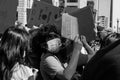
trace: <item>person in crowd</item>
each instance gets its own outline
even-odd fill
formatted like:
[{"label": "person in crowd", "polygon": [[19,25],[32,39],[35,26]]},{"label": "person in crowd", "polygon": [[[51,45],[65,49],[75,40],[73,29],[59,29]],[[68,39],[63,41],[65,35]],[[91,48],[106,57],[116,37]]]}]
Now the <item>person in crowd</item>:
[{"label": "person in crowd", "polygon": [[31,51],[28,55],[28,60],[31,66],[37,69],[38,69],[38,71],[37,75],[36,80],[43,80],[41,75],[40,72],[40,59],[42,50],[41,49],[39,45],[40,45],[40,42],[39,42],[42,38],[38,36],[41,34],[40,28],[35,28],[37,29],[32,29],[29,31],[30,37],[30,43]]},{"label": "person in crowd", "polygon": [[[34,39],[39,48],[39,51],[40,49],[42,53],[40,53],[38,50],[39,54],[42,54],[41,57],[40,64],[40,68],[41,74],[44,80],[66,80],[66,79],[70,80],[79,79],[80,75],[81,74],[77,74],[76,69],[78,66],[79,65],[86,64],[88,60],[88,55],[85,55],[81,54],[81,50],[83,46],[81,40],[80,42],[80,37],[76,36],[75,40],[73,41],[68,40],[70,39],[65,40],[65,44],[63,43],[63,39],[62,37],[57,31],[55,27],[56,26],[49,25],[45,25],[41,28],[40,32],[42,33],[37,34],[37,35]],[[72,42],[73,46],[71,44]],[[67,51],[65,50],[66,48],[67,50]]]},{"label": "person in crowd", "polygon": [[[58,34],[59,34],[56,29],[55,26],[51,25],[47,25],[43,26],[40,30],[41,31],[38,31],[37,35],[34,36],[32,40],[32,45],[33,49],[34,51],[32,52],[35,52],[36,55],[38,52],[39,55],[35,57],[38,57],[38,59],[40,58],[40,54],[42,54],[42,57],[41,58],[46,55],[53,53],[55,51],[51,52],[53,51],[50,52],[47,48],[47,47],[44,43],[48,41],[45,41],[49,38],[59,37]],[[44,72],[49,71],[44,68],[45,65],[42,64],[44,64],[43,61],[44,60],[46,59],[41,59],[41,61],[40,60],[37,60],[41,62],[40,66],[40,68],[42,75],[43,79],[47,80],[45,79],[49,80],[49,78],[47,78],[50,77],[52,78],[51,74],[53,73],[48,74],[50,73],[47,74],[51,76],[48,76],[48,77],[47,76],[45,77],[44,73],[43,75],[44,71],[46,71]],[[64,56],[65,54],[64,53],[60,55],[62,55],[62,57],[58,57],[63,59],[59,59],[61,60],[58,66],[58,70],[59,69],[59,65],[62,70],[61,71],[63,71],[63,69],[64,69],[62,65],[61,65],[65,58],[63,58],[63,54]],[[56,41],[60,43],[58,45],[60,46],[61,45],[60,41],[61,42],[59,38],[58,38],[54,40],[58,40]],[[54,58],[56,62],[56,58],[54,56],[53,55],[53,60]],[[36,50],[34,50],[35,49],[36,49],[36,47],[38,47],[36,52]],[[44,52],[45,54],[44,56],[43,53],[40,52]],[[61,78],[60,75],[61,74],[58,74],[60,78]],[[59,50],[57,51],[56,52],[56,53],[60,51]],[[34,60],[37,59],[37,58],[34,58]],[[49,65],[48,64],[48,68],[49,70]],[[53,64],[53,65],[57,65],[57,64]],[[52,69],[53,68],[50,69],[51,71]],[[72,72],[71,76],[73,74]],[[54,75],[53,75],[54,77],[56,76]],[[78,55],[80,54],[75,54]],[[39,62],[37,63],[39,64]],[[37,66],[39,67],[39,65]],[[62,78],[64,78],[63,76]],[[57,62],[58,63],[58,60]],[[56,67],[57,69],[57,66]],[[67,76],[67,73],[66,74]]]},{"label": "person in crowd", "polygon": [[[51,25],[51,27],[48,23],[48,25],[43,26],[45,25],[41,25],[41,27],[32,29],[29,31],[30,37],[30,42],[31,50],[32,52],[28,54],[28,59],[30,63],[31,66],[39,70],[40,68],[40,64],[41,58],[40,60],[41,56],[41,55],[43,51],[43,48],[42,50],[40,45],[43,41],[44,40],[42,36],[43,33],[52,32],[54,32],[59,33],[55,31],[57,31],[54,25]],[[40,71],[38,71],[38,75],[37,78],[38,80],[41,79],[42,80],[42,77]]]},{"label": "person in crowd", "polygon": [[32,29],[29,31],[30,37],[30,44],[32,53],[29,54],[29,58],[31,62],[30,62],[32,66],[33,66],[38,69],[39,69],[40,65],[40,59],[42,50],[40,44],[45,40],[41,37],[45,36],[41,34],[45,33],[49,32],[47,33],[52,32],[54,32],[59,33],[55,31],[57,31],[55,27],[56,26],[50,25],[52,26],[48,25],[43,26],[45,25],[42,26],[42,27],[34,29]]},{"label": "person in crowd", "polygon": [[97,30],[98,28],[97,35],[100,41],[101,47],[99,48],[103,48],[109,45],[115,41],[117,41],[115,40],[120,38],[120,34],[115,32],[112,32],[114,31],[110,28],[106,28],[99,26],[98,25]]},{"label": "person in crowd", "polygon": [[[74,42],[68,39],[61,37],[59,32],[57,30],[55,25],[48,24],[44,25],[43,25],[39,28],[30,30],[29,32],[31,36],[30,42],[32,51],[33,52],[28,55],[29,57],[30,65],[31,65],[35,68],[39,69],[39,66],[41,69],[41,72],[45,69],[42,69],[41,67],[45,66],[44,64],[43,66],[41,60],[43,61],[44,59],[40,59],[41,56],[44,52],[45,54],[46,56],[47,54],[48,53],[52,53],[54,52],[50,52],[45,44],[47,44],[47,41],[51,40],[57,37],[58,38],[59,38],[62,45],[63,46],[57,47],[61,49],[57,51],[56,54],[53,54],[59,59],[61,64],[68,64],[70,61],[72,54],[70,54],[73,49],[73,44]],[[76,69],[78,70],[77,71],[80,73],[82,73],[83,67],[81,70],[80,66],[81,68],[83,64],[84,66],[87,62],[89,58],[88,58],[89,56],[85,54],[79,54],[79,59],[77,65],[77,67],[80,67]],[[38,79],[42,79],[43,74],[42,72],[42,77],[40,72],[38,72],[38,73]],[[80,77],[80,74],[76,74],[75,72],[75,77],[74,77],[75,79],[76,75]],[[41,61],[41,65],[39,64]],[[48,68],[49,70],[49,66],[48,64]],[[61,66],[61,67],[65,68],[62,66]],[[51,68],[50,68],[51,70],[53,69]],[[44,45],[42,44],[45,43]],[[52,64],[55,65],[57,64]]]},{"label": "person in crowd", "polygon": [[118,33],[114,33],[112,32],[108,29],[102,29],[102,30],[98,32],[99,36],[101,39],[101,46],[100,51],[99,49],[96,53],[90,60],[86,65],[84,69],[80,80],[120,80],[120,63],[119,65],[120,61],[120,49],[119,51],[120,47],[120,42],[119,35]]},{"label": "person in crowd", "polygon": [[88,60],[87,63],[95,54],[95,52],[92,48],[88,43],[85,36],[83,35],[79,36],[81,37],[81,39],[83,46],[87,52],[88,56],[87,54],[88,58]]},{"label": "person in crowd", "polygon": [[0,76],[1,79],[0,80],[35,80],[35,77],[37,73],[37,70],[29,67],[28,65],[27,67],[26,59],[25,59],[27,55],[26,54],[29,50],[29,44],[28,33],[22,29],[16,28],[15,26],[11,26],[13,27],[10,27],[6,30],[5,31],[3,34],[1,41],[0,52],[0,72],[1,76],[0,74],[1,78]]},{"label": "person in crowd", "polygon": [[[73,51],[74,54],[72,56],[69,63],[68,64],[66,63],[62,64],[60,60],[59,60],[60,58],[56,56],[59,51],[62,44],[61,45],[61,41],[60,38],[55,35],[51,33],[52,34],[47,36],[50,38],[46,43],[45,43],[48,49],[46,49],[46,52],[42,54],[40,66],[41,73],[44,79],[45,80],[58,80],[56,79],[62,80],[66,80],[66,79],[70,80],[74,74],[76,70],[77,65],[79,57],[80,51],[82,47],[81,47],[82,45],[77,35],[77,37],[75,39],[76,42],[74,43],[75,47]],[[78,41],[78,39],[79,40],[79,44]]]}]

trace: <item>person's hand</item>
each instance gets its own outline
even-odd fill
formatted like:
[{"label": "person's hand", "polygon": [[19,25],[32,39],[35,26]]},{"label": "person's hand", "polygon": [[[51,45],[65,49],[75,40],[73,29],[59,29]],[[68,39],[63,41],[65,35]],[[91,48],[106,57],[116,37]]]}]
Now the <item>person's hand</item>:
[{"label": "person's hand", "polygon": [[85,43],[86,44],[87,44],[86,37],[83,35],[82,34],[80,38],[82,39],[80,39],[84,46]]},{"label": "person's hand", "polygon": [[74,39],[74,49],[81,50],[83,45],[82,46],[82,42],[80,40],[79,35],[76,35]]}]

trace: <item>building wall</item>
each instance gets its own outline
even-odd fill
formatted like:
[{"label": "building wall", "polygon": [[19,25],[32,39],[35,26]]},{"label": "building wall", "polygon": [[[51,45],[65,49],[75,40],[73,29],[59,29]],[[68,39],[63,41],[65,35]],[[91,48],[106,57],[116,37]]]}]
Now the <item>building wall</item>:
[{"label": "building wall", "polygon": [[27,4],[27,0],[17,0],[19,1],[17,10],[18,12],[18,21],[19,21],[24,24],[26,24],[27,23],[26,18],[26,12]]},{"label": "building wall", "polygon": [[104,27],[107,28],[108,24],[108,18],[104,16],[99,16],[99,25]]},{"label": "building wall", "polygon": [[112,20],[113,18],[112,23],[113,28],[117,33],[117,30],[120,34],[120,24],[119,26],[120,20],[120,0],[113,0],[113,11]]},{"label": "building wall", "polygon": [[87,0],[64,0],[65,2],[65,7],[72,7],[77,6],[75,7],[81,8],[85,7],[87,4]]},{"label": "building wall", "polygon": [[110,12],[111,0],[98,0],[99,2],[98,1],[99,6],[98,10],[99,9],[98,13],[99,11],[99,15],[97,16],[104,16],[108,18],[108,26],[109,28],[110,20]]},{"label": "building wall", "polygon": [[27,9],[30,9],[32,6],[33,0],[18,0],[19,4],[18,2],[17,12],[18,10],[18,22],[19,20],[22,24],[23,22],[23,25],[27,24]]}]

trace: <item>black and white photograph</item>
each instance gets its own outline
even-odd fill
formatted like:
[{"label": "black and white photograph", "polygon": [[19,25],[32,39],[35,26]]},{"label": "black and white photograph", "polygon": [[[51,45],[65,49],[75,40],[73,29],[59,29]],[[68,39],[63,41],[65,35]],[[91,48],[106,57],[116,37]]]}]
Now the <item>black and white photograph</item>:
[{"label": "black and white photograph", "polygon": [[120,0],[0,0],[0,80],[120,80]]}]

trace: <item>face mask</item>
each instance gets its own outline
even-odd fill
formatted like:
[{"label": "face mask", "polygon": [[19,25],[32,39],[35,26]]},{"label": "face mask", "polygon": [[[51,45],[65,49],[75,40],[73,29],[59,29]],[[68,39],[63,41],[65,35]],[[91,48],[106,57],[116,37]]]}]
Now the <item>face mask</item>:
[{"label": "face mask", "polygon": [[54,53],[59,51],[61,46],[61,40],[59,38],[54,38],[56,39],[49,40],[48,43],[47,41],[48,49],[50,52],[54,52]]}]

